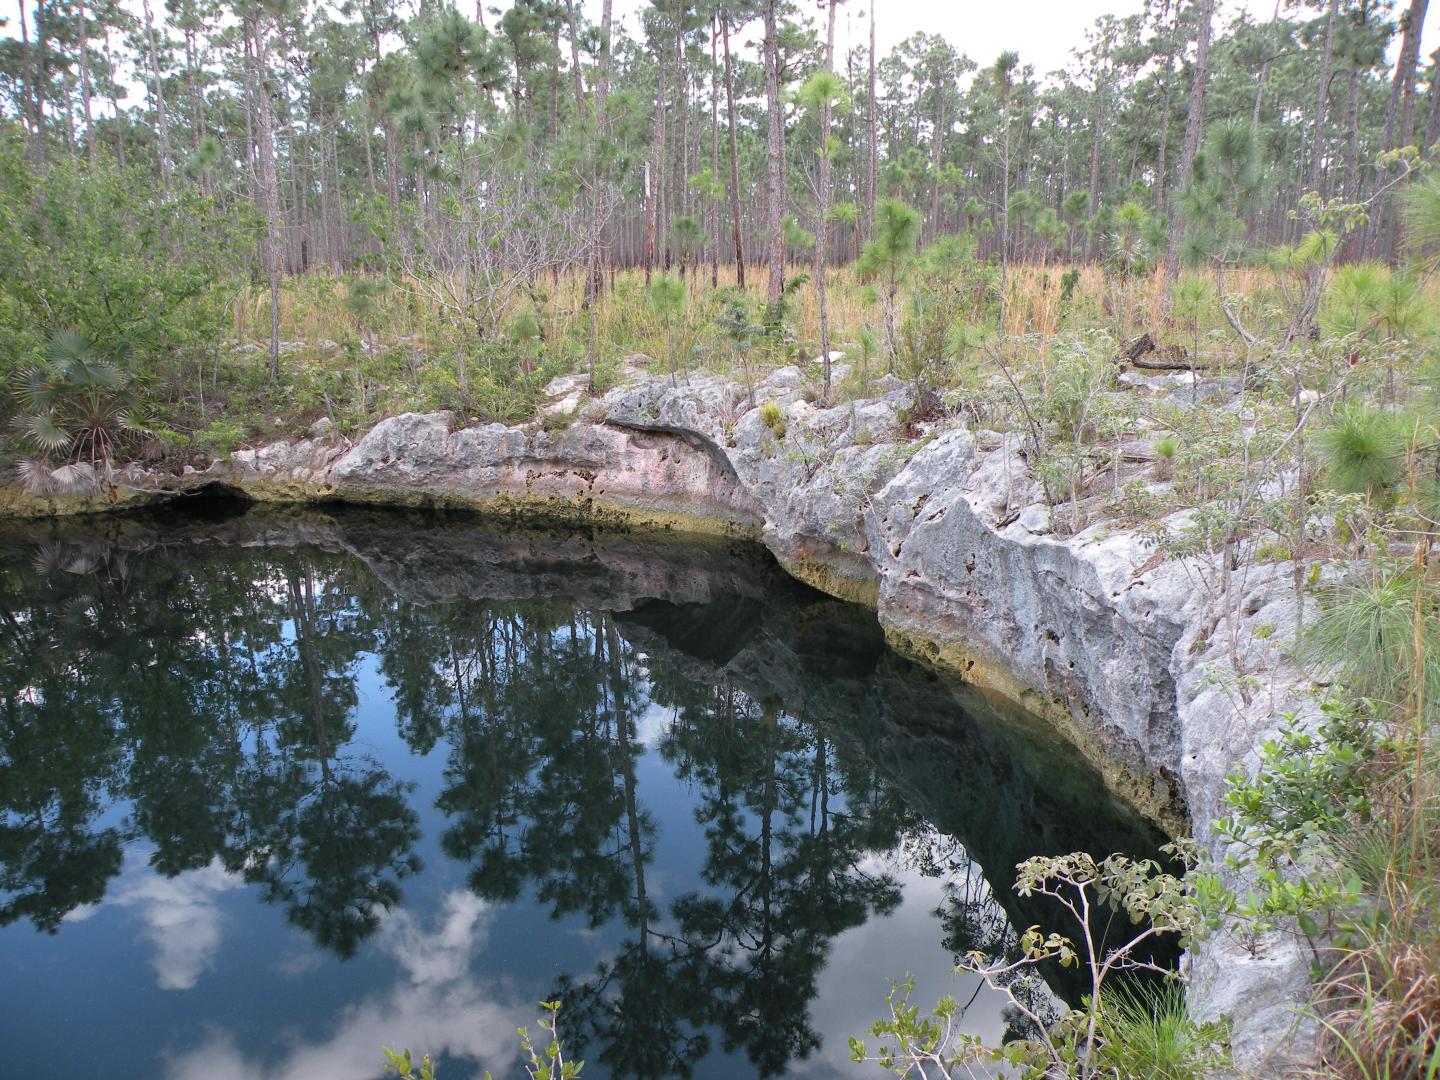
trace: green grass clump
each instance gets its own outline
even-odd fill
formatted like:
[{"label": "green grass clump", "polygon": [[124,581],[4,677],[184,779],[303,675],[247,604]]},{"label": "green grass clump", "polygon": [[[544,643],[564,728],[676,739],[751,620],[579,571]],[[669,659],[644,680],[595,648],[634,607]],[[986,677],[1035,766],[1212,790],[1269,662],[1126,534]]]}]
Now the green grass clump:
[{"label": "green grass clump", "polygon": [[1189,1016],[1182,985],[1177,982],[1166,982],[1156,987],[1125,987],[1106,996],[1097,1031],[1098,1059],[1094,1075],[1132,1080],[1201,1080],[1223,1063],[1227,1025],[1215,1022],[1197,1023]]},{"label": "green grass clump", "polygon": [[768,400],[761,405],[760,410],[761,419],[777,440],[784,440],[787,428],[784,413],[778,403],[773,400]]}]

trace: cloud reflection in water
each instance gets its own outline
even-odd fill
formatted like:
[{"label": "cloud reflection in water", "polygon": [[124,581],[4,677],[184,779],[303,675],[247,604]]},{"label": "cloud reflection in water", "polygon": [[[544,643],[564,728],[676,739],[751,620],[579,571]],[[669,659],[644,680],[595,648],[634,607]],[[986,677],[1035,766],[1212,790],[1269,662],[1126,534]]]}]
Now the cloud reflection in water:
[{"label": "cloud reflection in water", "polygon": [[375,940],[378,949],[397,963],[401,974],[389,992],[369,996],[339,1011],[324,1037],[297,1039],[273,1061],[245,1053],[228,1030],[214,1026],[198,1048],[170,1056],[165,1073],[167,1080],[364,1080],[381,1075],[381,1045],[403,1047],[474,1064],[473,1076],[479,1077],[486,1066],[500,1073],[515,1054],[515,1027],[532,1020],[530,1009],[510,999],[503,987],[481,984],[470,971],[470,959],[483,944],[490,928],[490,906],[465,890],[446,892],[433,928],[427,929],[407,910],[388,913]]}]

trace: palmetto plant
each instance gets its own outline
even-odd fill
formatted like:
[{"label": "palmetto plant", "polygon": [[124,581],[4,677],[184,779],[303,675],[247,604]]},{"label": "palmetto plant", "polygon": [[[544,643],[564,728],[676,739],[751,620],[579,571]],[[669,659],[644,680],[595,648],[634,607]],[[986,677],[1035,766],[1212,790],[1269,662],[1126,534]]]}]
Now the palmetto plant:
[{"label": "palmetto plant", "polygon": [[37,494],[74,493],[93,489],[110,475],[115,455],[123,443],[148,433],[149,428],[134,411],[131,380],[121,369],[97,355],[91,342],[74,331],[60,331],[51,337],[43,360],[14,374],[11,387],[16,409],[12,422],[13,433],[24,454],[18,466],[24,487]]}]

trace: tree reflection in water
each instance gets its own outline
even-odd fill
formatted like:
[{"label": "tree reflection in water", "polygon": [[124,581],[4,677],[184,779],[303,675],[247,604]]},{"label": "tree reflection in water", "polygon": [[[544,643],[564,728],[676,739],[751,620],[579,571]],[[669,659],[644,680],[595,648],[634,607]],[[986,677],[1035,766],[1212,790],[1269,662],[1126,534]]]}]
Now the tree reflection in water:
[{"label": "tree reflection in water", "polygon": [[[999,956],[1016,948],[1006,858],[1076,839],[1147,855],[1158,838],[1122,813],[1075,812],[1064,798],[1095,800],[1095,782],[1069,776],[1058,796],[1038,752],[960,708],[951,689],[886,652],[870,616],[791,585],[745,555],[660,551],[639,543],[494,536],[452,519],[416,524],[367,516],[268,519],[256,513],[231,522],[117,528],[118,536],[11,537],[0,570],[0,926],[24,919],[53,934],[76,908],[101,901],[130,841],[147,839],[155,872],[170,877],[216,861],[339,957],[354,956],[421,869],[414,792],[356,741],[357,673],[372,662],[392,692],[397,732],[414,755],[443,754],[441,849],[478,896],[496,904],[535,903],[555,917],[623,929],[599,966],[554,980],[577,1050],[618,1076],[684,1076],[712,1050],[744,1054],[758,1075],[777,1075],[821,1046],[809,1009],[836,937],[901,904],[896,866],[943,880],[943,949]],[[640,762],[651,749],[688,790],[703,839],[699,877],[677,892],[652,887],[656,847],[664,827],[640,790]],[[936,777],[907,771],[907,724],[923,726],[909,756],[952,765],[966,794],[936,795]]]}]

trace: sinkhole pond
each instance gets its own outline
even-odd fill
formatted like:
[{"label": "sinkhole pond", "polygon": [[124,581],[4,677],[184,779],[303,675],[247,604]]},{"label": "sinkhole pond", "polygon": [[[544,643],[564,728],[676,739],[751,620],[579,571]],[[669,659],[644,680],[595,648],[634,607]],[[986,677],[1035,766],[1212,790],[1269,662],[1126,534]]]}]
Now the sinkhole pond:
[{"label": "sinkhole pond", "polygon": [[[566,532],[505,531],[471,517],[345,511],[267,512],[208,504],[204,510],[0,530],[0,956],[8,989],[0,1026],[8,1076],[348,1080],[380,1074],[382,1044],[435,1054],[442,1079],[517,1075],[515,1027],[533,1023],[540,999],[561,1000],[561,1035],[588,1077],[860,1076],[845,1045],[882,1013],[889,979],[912,973],[919,1005],[949,993],[965,1005],[964,1028],[998,1040],[1010,1022],[1001,997],[952,969],[965,952],[1013,953],[1017,926],[1065,927],[1049,903],[1013,894],[1014,863],[1037,853],[1153,854],[1164,838],[1108,795],[1077,754],[1037,725],[888,650],[873,614],[806,590],[751,548]],[[1078,1001],[1075,974],[1053,969],[1043,996]]]}]

